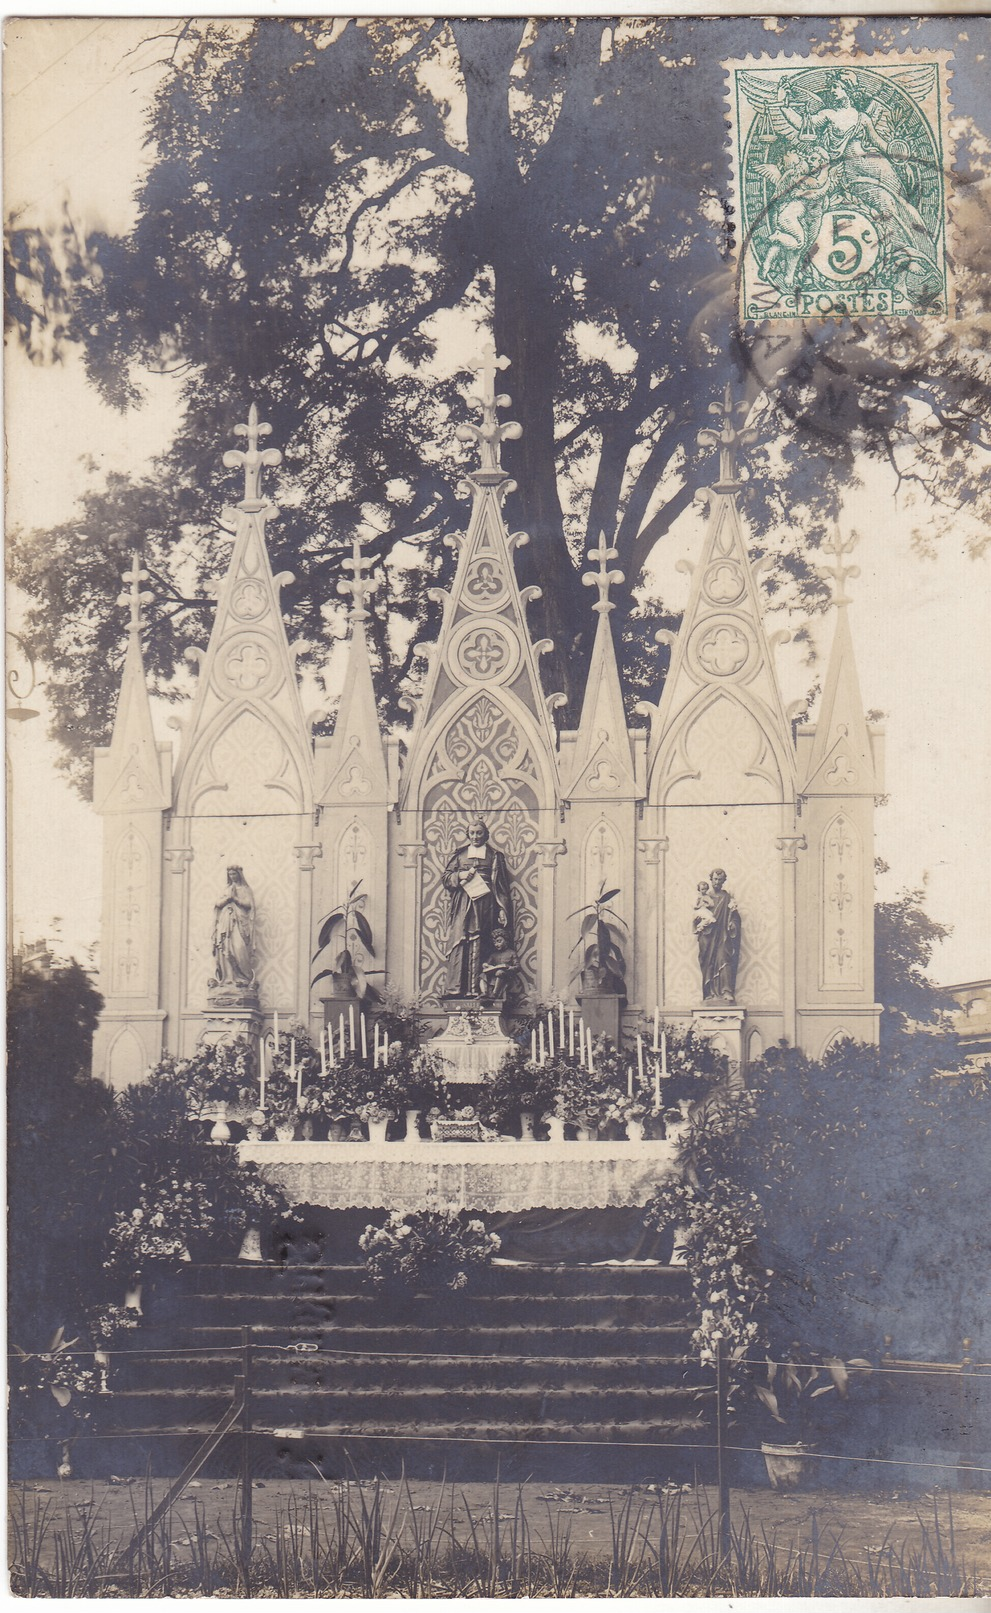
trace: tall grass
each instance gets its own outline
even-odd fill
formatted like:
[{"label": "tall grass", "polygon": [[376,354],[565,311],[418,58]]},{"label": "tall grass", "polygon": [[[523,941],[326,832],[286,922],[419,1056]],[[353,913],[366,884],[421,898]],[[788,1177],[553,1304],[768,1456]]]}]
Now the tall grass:
[{"label": "tall grass", "polygon": [[192,1501],[193,1526],[177,1536],[174,1519],[166,1515],[130,1557],[126,1548],[154,1509],[150,1484],[132,1496],[133,1527],[115,1539],[94,1495],[88,1504],[60,1505],[21,1489],[12,1495],[10,1511],[11,1589],[18,1595],[62,1598],[234,1594],[245,1596],[449,1597],[704,1596],[975,1596],[978,1580],[957,1557],[951,1502],[944,1516],[934,1500],[932,1519],[920,1519],[917,1540],[896,1544],[888,1537],[877,1547],[845,1552],[840,1534],[824,1531],[813,1513],[811,1533],[800,1544],[754,1528],[746,1515],[732,1530],[728,1559],[720,1556],[718,1519],[700,1490],[690,1503],[680,1494],[630,1492],[609,1507],[610,1541],[599,1555],[575,1551],[569,1519],[546,1503],[546,1530],[528,1519],[521,1487],[509,1496],[497,1479],[488,1508],[472,1510],[463,1494],[445,1481],[428,1504],[415,1506],[409,1485],[322,1481],[278,1508],[274,1535],[257,1539],[249,1563],[240,1552],[235,1498],[230,1521],[209,1532],[201,1501]]}]

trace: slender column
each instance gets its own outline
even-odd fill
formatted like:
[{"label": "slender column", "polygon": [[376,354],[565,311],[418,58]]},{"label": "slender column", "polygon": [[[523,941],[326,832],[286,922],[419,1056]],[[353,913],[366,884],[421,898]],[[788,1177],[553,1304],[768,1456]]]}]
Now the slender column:
[{"label": "slender column", "polygon": [[403,896],[403,924],[402,933],[405,938],[405,957],[401,956],[400,963],[404,971],[405,989],[411,997],[420,991],[420,933],[419,916],[421,911],[422,869],[426,846],[422,839],[414,842],[401,843],[398,848],[405,872]]},{"label": "slender column", "polygon": [[536,841],[535,845],[540,857],[538,876],[537,979],[536,986],[539,1000],[550,1000],[554,989],[555,969],[556,908],[556,869],[558,858],[568,849],[564,839]]},{"label": "slender column", "polygon": [[169,1027],[167,1038],[168,1051],[181,1055],[182,1018],[186,1000],[188,972],[189,871],[194,849],[190,846],[168,847],[163,854],[176,880],[170,882],[171,896],[170,903],[171,913],[168,950],[165,962],[166,976],[163,995],[168,1007]]},{"label": "slender column", "polygon": [[323,845],[318,843],[304,843],[294,846],[293,851],[298,864],[297,905],[297,947],[295,1008],[296,1016],[301,1024],[308,1025],[310,1014],[310,987],[309,968],[313,929],[313,877],[316,858],[323,856]]},{"label": "slender column", "polygon": [[783,1030],[786,1040],[793,1046],[797,1045],[796,959],[797,936],[796,929],[796,885],[798,852],[808,849],[805,834],[796,833],[777,836],[776,845],[782,855],[782,937]]},{"label": "slender column", "polygon": [[[640,836],[637,841],[637,848],[644,858],[646,867],[654,869],[654,923],[644,931],[645,937],[643,978],[636,983],[645,1012],[652,1011],[654,1004],[663,1005],[665,1001],[663,957],[663,860],[669,844],[667,836]],[[640,931],[638,902],[637,930]]]}]

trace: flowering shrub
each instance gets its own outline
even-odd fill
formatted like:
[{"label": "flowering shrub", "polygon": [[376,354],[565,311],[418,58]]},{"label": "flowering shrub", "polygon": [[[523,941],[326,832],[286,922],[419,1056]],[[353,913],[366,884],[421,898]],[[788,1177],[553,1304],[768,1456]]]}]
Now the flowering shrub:
[{"label": "flowering shrub", "polygon": [[420,1290],[461,1292],[490,1264],[502,1242],[497,1235],[487,1233],[483,1221],[448,1212],[428,1211],[405,1213],[397,1211],[391,1213],[384,1227],[367,1226],[359,1240],[369,1280],[376,1288],[389,1286],[414,1291]]}]

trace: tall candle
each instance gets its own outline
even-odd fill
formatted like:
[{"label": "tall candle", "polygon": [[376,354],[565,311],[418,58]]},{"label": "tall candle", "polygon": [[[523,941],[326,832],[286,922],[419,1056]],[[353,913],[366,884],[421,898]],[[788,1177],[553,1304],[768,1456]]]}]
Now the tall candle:
[{"label": "tall candle", "polygon": [[628,1095],[631,1099],[633,1096],[634,1085],[633,1072],[633,1067],[631,1063],[628,1067]]},{"label": "tall candle", "polygon": [[380,1030],[377,1018],[373,1023],[373,1068],[377,1069],[379,1064],[380,1050]]},{"label": "tall candle", "polygon": [[537,1031],[535,1027],[531,1030],[531,1062],[536,1064],[537,1060]]},{"label": "tall candle", "polygon": [[335,1053],[333,1031],[329,1024],[326,1028],[326,1040],[328,1069],[335,1065]]},{"label": "tall candle", "polygon": [[546,1058],[545,1031],[542,1019],[539,1024],[538,1031],[539,1062],[542,1067],[546,1063]]},{"label": "tall candle", "polygon": [[265,1104],[266,1074],[265,1069],[265,1050],[264,1039],[260,1036],[259,1043],[259,1066],[260,1088],[259,1108],[264,1110]]},{"label": "tall candle", "polygon": [[655,1059],[654,1064],[654,1106],[657,1111],[660,1111],[661,1104],[660,1093],[660,1073],[657,1061]]},{"label": "tall candle", "polygon": [[346,1053],[345,1036],[345,1024],[343,1011],[339,1017],[339,1055],[342,1062]]},{"label": "tall candle", "polygon": [[277,1057],[280,1049],[279,1026],[279,1018],[278,1011],[274,1012],[274,1051]]},{"label": "tall candle", "polygon": [[299,1066],[296,1070],[297,1105],[301,1107],[302,1099],[302,1066]]},{"label": "tall candle", "polygon": [[638,1079],[641,1085],[644,1083],[644,1048],[642,1035],[638,1034],[637,1041]]},{"label": "tall candle", "polygon": [[325,1078],[328,1071],[326,1049],[326,1028],[322,1026],[320,1034],[320,1050],[321,1076]]},{"label": "tall candle", "polygon": [[366,1023],[366,1017],[363,1011],[360,1016],[361,1048],[363,1060],[367,1062],[368,1054]]},{"label": "tall candle", "polygon": [[590,1073],[594,1071],[594,1057],[592,1027],[588,1025],[587,1031],[588,1069]]},{"label": "tall candle", "polygon": [[547,1023],[548,1031],[548,1045],[550,1056],[553,1058],[555,1051],[554,1028],[554,1020],[553,1011],[549,1011]]},{"label": "tall candle", "polygon": [[388,1034],[384,1033],[383,1063],[387,1065],[389,1054],[389,1046],[390,1046]]},{"label": "tall candle", "polygon": [[667,1045],[666,1030],[662,1033],[661,1042],[661,1062],[662,1074],[666,1079],[668,1074],[667,1063]]},{"label": "tall candle", "polygon": [[565,1012],[563,1000],[559,1000],[559,1051],[563,1051],[565,1019]]},{"label": "tall candle", "polygon": [[569,1009],[569,1056],[573,1058],[575,1051],[575,1022],[574,1009]]},{"label": "tall candle", "polygon": [[655,1006],[653,1036],[653,1050],[656,1054],[658,1050],[659,1018],[659,1006]]},{"label": "tall candle", "polygon": [[356,1031],[354,1006],[352,1002],[349,1006],[348,1012],[349,1016],[349,1031],[350,1049],[353,1053],[356,1049]]},{"label": "tall candle", "polygon": [[292,1071],[295,1072],[296,1066],[296,1043],[295,1038],[290,1038],[290,1063]]}]

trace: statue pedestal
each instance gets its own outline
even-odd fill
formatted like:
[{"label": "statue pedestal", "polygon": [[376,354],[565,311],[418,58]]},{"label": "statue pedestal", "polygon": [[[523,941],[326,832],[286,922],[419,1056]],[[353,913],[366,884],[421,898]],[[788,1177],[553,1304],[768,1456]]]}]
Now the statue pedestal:
[{"label": "statue pedestal", "polygon": [[582,992],[578,999],[585,1025],[591,1029],[593,1038],[608,1037],[615,1046],[620,1046],[621,1011],[626,1002],[626,997],[616,993],[604,993]]},{"label": "statue pedestal", "polygon": [[724,1004],[709,1002],[696,1009],[693,1018],[693,1030],[707,1037],[717,1049],[728,1057],[730,1062],[729,1079],[731,1086],[743,1086],[744,1050],[744,1027],[747,1009],[728,1003]]},{"label": "statue pedestal", "polygon": [[447,1025],[426,1043],[426,1049],[447,1061],[443,1077],[450,1083],[480,1084],[497,1069],[507,1051],[516,1045],[507,1034],[502,1019],[504,1004],[502,999],[483,1000],[479,998],[446,996],[442,1000],[448,1015]]},{"label": "statue pedestal", "polygon": [[200,1044],[211,1045],[229,1043],[242,1036],[250,1040],[259,1036],[261,1031],[261,1014],[257,989],[219,986],[208,988],[204,1027],[199,1038]]}]

